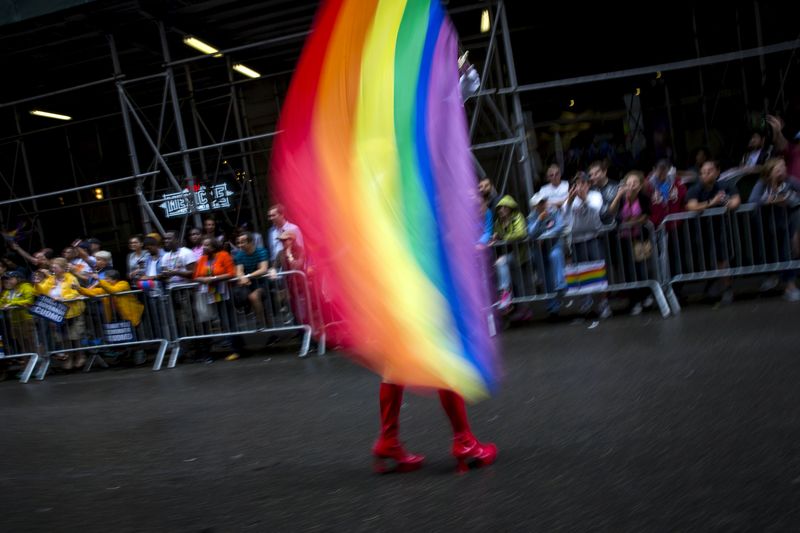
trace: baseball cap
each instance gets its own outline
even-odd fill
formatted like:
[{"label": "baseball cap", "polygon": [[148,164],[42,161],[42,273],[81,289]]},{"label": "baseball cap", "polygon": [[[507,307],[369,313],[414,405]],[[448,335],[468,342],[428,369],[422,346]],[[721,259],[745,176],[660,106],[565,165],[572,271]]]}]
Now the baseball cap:
[{"label": "baseball cap", "polygon": [[540,191],[536,193],[535,193],[531,199],[530,200],[530,205],[531,207],[539,205],[542,202],[547,200],[547,197]]}]

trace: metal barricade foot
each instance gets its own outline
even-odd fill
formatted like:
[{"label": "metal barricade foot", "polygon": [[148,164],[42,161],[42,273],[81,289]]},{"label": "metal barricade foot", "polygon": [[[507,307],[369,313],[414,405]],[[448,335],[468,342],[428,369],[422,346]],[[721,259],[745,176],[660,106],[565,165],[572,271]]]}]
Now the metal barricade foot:
[{"label": "metal barricade foot", "polygon": [[176,344],[172,351],[167,367],[170,368],[174,368],[177,364],[177,360],[180,353],[180,344]]},{"label": "metal barricade foot", "polygon": [[39,358],[37,354],[31,354],[29,357],[28,362],[20,377],[20,383],[27,383],[29,380],[34,370],[37,365]]},{"label": "metal barricade foot", "polygon": [[669,304],[670,309],[673,315],[679,315],[681,311],[681,307],[678,299],[671,285],[668,285],[665,290],[665,294]]},{"label": "metal barricade foot", "polygon": [[45,379],[45,378],[51,362],[50,354],[48,354],[40,358],[41,360],[39,365],[40,367],[36,374],[36,378],[39,382]]},{"label": "metal barricade foot", "polygon": [[651,281],[648,285],[654,296],[656,303],[663,318],[666,318],[670,316],[670,307],[668,303],[664,293],[660,285],[655,281]]},{"label": "metal barricade foot", "polygon": [[308,356],[309,348],[310,350],[311,334],[312,332],[310,326],[304,326],[303,330],[304,330],[302,343],[299,355],[299,357],[303,358]]},{"label": "metal barricade foot", "polygon": [[326,334],[323,332],[320,336],[318,342],[317,351],[317,355],[321,356],[326,354]]}]

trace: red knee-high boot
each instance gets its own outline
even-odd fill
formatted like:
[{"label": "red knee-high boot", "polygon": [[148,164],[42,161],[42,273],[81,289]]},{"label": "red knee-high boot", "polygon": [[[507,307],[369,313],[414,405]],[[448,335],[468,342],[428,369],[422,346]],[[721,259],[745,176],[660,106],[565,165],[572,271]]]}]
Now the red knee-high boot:
[{"label": "red knee-high boot", "polygon": [[459,472],[464,472],[469,468],[469,464],[473,464],[478,467],[490,465],[495,461],[497,454],[497,446],[492,443],[482,443],[477,440],[471,431],[463,398],[455,392],[448,390],[439,390],[439,395],[442,406],[451,422],[454,434],[452,450],[452,454],[457,460],[457,468]]},{"label": "red knee-high boot", "polygon": [[[403,447],[398,438],[399,426],[399,415],[402,403],[404,386],[382,382],[380,386],[380,399],[381,433],[374,445],[372,451],[375,461],[374,468],[376,472],[383,473],[393,470],[405,472],[419,468],[424,460],[424,456],[408,453]],[[395,464],[387,464],[387,460]]]}]

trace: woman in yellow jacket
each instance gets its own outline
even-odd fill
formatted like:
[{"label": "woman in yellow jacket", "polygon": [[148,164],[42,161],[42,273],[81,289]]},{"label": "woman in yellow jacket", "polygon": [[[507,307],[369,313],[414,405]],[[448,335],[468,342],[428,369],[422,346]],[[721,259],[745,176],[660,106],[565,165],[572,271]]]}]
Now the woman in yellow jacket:
[{"label": "woman in yellow jacket", "polygon": [[32,352],[36,350],[35,343],[35,336],[33,326],[33,318],[26,309],[33,304],[35,297],[34,287],[26,281],[24,274],[20,270],[3,273],[3,290],[0,294],[0,306],[7,328],[6,332],[11,337],[3,340],[6,344],[6,349],[10,348],[12,353]]},{"label": "woman in yellow jacket", "polygon": [[[112,296],[113,300],[107,298],[103,298],[104,313],[106,322],[120,319],[129,321],[136,328],[141,322],[144,306],[133,294],[124,294],[119,296]],[[114,295],[132,290],[128,282],[121,279],[118,270],[106,270],[104,279],[98,279],[97,283],[87,288],[81,287],[77,280],[73,287],[82,294],[86,296],[100,296],[106,294]],[[116,309],[116,318],[112,311]]]},{"label": "woman in yellow jacket", "polygon": [[[85,308],[85,303],[81,300],[75,300],[82,296],[73,286],[78,283],[76,278],[68,272],[68,263],[66,259],[60,257],[52,260],[50,266],[50,274],[45,277],[46,272],[42,271],[37,272],[35,288],[37,295],[47,296],[55,300],[64,302],[68,305],[62,332],[66,332],[66,338],[62,337],[62,343],[66,346],[66,339],[72,342],[74,348],[79,343],[85,333],[85,323],[83,315]],[[65,361],[62,368],[69,370],[73,368],[81,368],[86,362],[86,355],[81,350],[73,359],[72,352],[65,357],[56,357]]]}]

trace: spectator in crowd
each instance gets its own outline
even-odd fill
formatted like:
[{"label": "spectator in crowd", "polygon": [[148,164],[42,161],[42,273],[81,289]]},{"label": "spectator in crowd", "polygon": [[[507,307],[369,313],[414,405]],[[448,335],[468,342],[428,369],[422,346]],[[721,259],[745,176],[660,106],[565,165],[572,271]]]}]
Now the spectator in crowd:
[{"label": "spectator in crowd", "polygon": [[194,276],[196,263],[194,254],[180,242],[176,231],[166,231],[164,235],[164,254],[161,258],[159,279],[165,283],[165,290],[169,292],[175,318],[179,331],[183,331],[192,321],[192,307],[194,303],[192,294],[186,290],[169,291],[176,286],[190,282]]},{"label": "spectator in crowd", "polygon": [[685,185],[696,182],[699,178],[700,169],[707,160],[711,159],[710,150],[702,145],[693,149],[689,158],[689,165],[685,170],[677,172],[677,179]]},{"label": "spectator in crowd", "polygon": [[[564,243],[563,237],[566,229],[566,224],[561,210],[555,205],[550,205],[546,195],[541,190],[532,197],[530,202],[531,212],[528,217],[528,233],[531,239],[535,241],[532,254],[539,274],[545,283],[545,292],[552,293],[560,293],[566,290]],[[550,300],[547,304],[547,311],[552,316],[557,315],[560,309],[560,301],[557,297]],[[548,264],[545,268],[543,257],[547,257]]]},{"label": "spectator in crowd", "polygon": [[[131,287],[127,280],[121,279],[120,273],[113,269],[106,269],[102,279],[97,280],[97,283],[87,288],[80,285],[76,280],[72,287],[84,296],[95,297],[101,296],[106,294],[115,295],[101,300],[103,312],[104,322],[108,323],[117,320],[129,321],[134,329],[141,324],[144,306],[133,294],[119,294],[131,291]],[[144,350],[138,349],[134,353],[134,364],[139,365],[146,361]],[[96,253],[96,257],[100,258],[101,251]]]},{"label": "spectator in crowd", "polygon": [[237,236],[241,234],[246,232],[250,232],[253,236],[256,247],[264,247],[264,240],[261,234],[255,231],[251,224],[247,221],[243,221],[238,225],[236,234]]},{"label": "spectator in crowd", "polygon": [[768,115],[765,120],[770,126],[773,136],[775,154],[781,154],[784,158],[786,162],[788,175],[790,180],[795,182],[800,181],[800,130],[793,138],[793,142],[790,142],[784,135],[783,131],[785,127],[784,122],[779,117]]},{"label": "spectator in crowd", "polygon": [[[303,271],[305,263],[305,254],[301,245],[296,242],[294,231],[289,230],[284,232],[278,237],[282,244],[282,248],[274,264],[278,267],[270,269],[269,273],[271,279],[277,279],[277,272]],[[291,275],[286,278],[286,290],[278,291],[279,304],[282,309],[286,305],[288,299],[293,315],[300,324],[308,323],[307,303],[306,299],[305,288],[298,275]]]},{"label": "spectator in crowd", "polygon": [[257,248],[251,233],[247,232],[239,236],[236,244],[239,249],[233,258],[236,266],[237,283],[236,296],[235,300],[238,306],[252,308],[259,323],[264,327],[268,324],[264,311],[263,301],[265,286],[263,277],[268,271],[268,253],[263,247]]},{"label": "spectator in crowd", "polygon": [[130,252],[127,256],[126,261],[127,272],[126,272],[128,280],[134,280],[143,269],[147,253],[144,249],[144,237],[140,235],[131,235],[128,240],[128,245]]},{"label": "spectator in crowd", "polygon": [[[605,254],[599,236],[604,224],[601,218],[604,201],[602,194],[598,191],[590,188],[591,180],[588,174],[580,172],[575,178],[564,207],[565,218],[569,229],[571,260],[576,263],[605,260]],[[601,293],[599,307],[599,316],[605,320],[612,315],[606,293]],[[580,307],[580,312],[584,314],[589,313],[594,305],[594,301],[592,295],[586,295]]]},{"label": "spectator in crowd", "polygon": [[[721,184],[718,180],[720,172],[719,163],[713,160],[705,162],[701,168],[699,181],[687,191],[687,199],[686,210],[691,211],[701,212],[707,209],[717,207],[724,207],[728,210],[736,210],[741,202],[738,191],[734,184]],[[713,242],[713,248],[709,247],[716,258],[716,265],[718,269],[727,269],[729,262],[727,240],[722,222],[719,217],[714,217],[712,221],[713,238],[704,231],[704,242]],[[730,277],[725,276],[721,281],[723,288],[721,303],[728,304],[733,301],[732,283]],[[708,226],[703,226],[704,230]]]},{"label": "spectator in crowd", "polygon": [[[753,189],[748,202],[762,205],[762,215],[771,219],[764,222],[765,240],[769,239],[776,244],[778,255],[774,260],[782,262],[790,261],[800,256],[800,184],[789,180],[785,161],[781,158],[773,158],[766,161],[763,166],[760,180]],[[779,276],[770,276],[761,286],[761,291],[767,291],[776,287],[781,279],[785,282],[784,298],[789,301],[800,301],[800,292],[795,283],[796,271],[786,271]],[[766,246],[767,251],[772,251],[773,246]]]},{"label": "spectator in crowd", "polygon": [[93,237],[86,240],[86,242],[88,245],[88,250],[89,255],[93,256],[102,249],[102,244],[100,240]]},{"label": "spectator in crowd", "polygon": [[3,339],[12,352],[21,353],[36,351],[32,316],[25,310],[34,303],[35,295],[35,289],[25,278],[24,274],[18,270],[3,272],[2,281],[3,289],[0,293],[0,308],[5,310],[4,317],[6,321],[6,331],[10,334],[10,338]]},{"label": "spectator in crowd", "polygon": [[4,308],[11,307],[28,307],[33,304],[35,293],[34,287],[27,281],[21,271],[6,271],[2,273],[3,289],[0,295],[0,307]]},{"label": "spectator in crowd", "polygon": [[104,250],[100,250],[95,253],[95,279],[100,280],[105,279],[107,271],[112,268],[112,254],[109,252]]},{"label": "spectator in crowd", "polygon": [[765,129],[762,128],[751,132],[751,136],[746,151],[739,162],[739,166],[724,172],[719,179],[723,181],[734,178],[737,188],[746,199],[759,179],[763,163],[771,156],[773,148],[772,139],[765,136]]},{"label": "spectator in crowd", "polygon": [[686,187],[677,177],[676,169],[665,158],[658,161],[649,177],[646,190],[650,192],[651,211],[650,220],[657,229],[666,216],[683,211],[686,194]]},{"label": "spectator in crowd", "polygon": [[547,203],[548,208],[561,208],[566,201],[569,191],[569,186],[567,182],[563,180],[560,168],[557,164],[552,164],[547,168],[546,175],[548,183],[542,186],[539,192]]},{"label": "spectator in crowd", "polygon": [[[84,301],[76,300],[81,295],[73,288],[78,280],[68,272],[69,264],[67,258],[61,257],[52,260],[50,264],[51,273],[40,270],[34,274],[35,292],[39,295],[44,295],[58,301],[66,302],[67,310],[64,323],[60,332],[62,344],[66,347],[77,348],[85,332],[85,323],[83,315],[85,308]],[[57,359],[64,361],[62,368],[66,370],[83,367],[86,361],[86,357],[83,351],[53,356]],[[71,342],[72,346],[67,346],[67,341]]]},{"label": "spectator in crowd", "polygon": [[590,164],[588,171],[590,181],[593,189],[600,193],[603,199],[603,205],[600,212],[600,217],[604,225],[613,223],[616,217],[616,211],[612,208],[612,204],[617,195],[619,186],[617,182],[609,179],[607,175],[607,167],[604,161],[597,160]]},{"label": "spectator in crowd", "polygon": [[495,212],[497,203],[500,199],[489,178],[485,177],[480,180],[478,184],[478,190],[481,197],[481,211],[483,215],[483,231],[479,241],[479,245],[485,246],[489,244],[493,237],[494,233],[493,225]]},{"label": "spectator in crowd", "polygon": [[212,216],[209,216],[204,219],[203,224],[203,233],[202,237],[205,238],[209,237],[212,238],[217,239],[220,244],[224,245],[225,241],[225,237],[224,233],[220,230],[216,221]]},{"label": "spectator in crowd", "polygon": [[160,295],[160,286],[158,281],[162,271],[162,259],[164,252],[160,245],[159,241],[149,235],[144,238],[143,245],[146,252],[144,264],[142,268],[137,269],[134,273],[137,288],[144,290],[147,295],[154,297]]},{"label": "spectator in crowd", "polygon": [[[511,266],[517,262],[522,263],[527,259],[527,251],[517,250],[513,243],[524,240],[527,236],[527,229],[525,220],[520,211],[517,203],[511,196],[505,195],[497,202],[496,213],[497,217],[494,223],[494,235],[490,245],[500,242],[506,245],[495,262],[498,278],[499,302],[499,309],[504,310],[509,308],[513,297],[512,289]],[[515,251],[519,253],[520,257],[516,256]]]},{"label": "spectator in crowd", "polygon": [[469,51],[465,51],[458,60],[459,84],[462,97],[465,101],[479,90],[480,86],[480,77],[476,69],[467,59]]},{"label": "spectator in crowd", "polygon": [[62,252],[62,257],[67,260],[69,265],[68,268],[69,272],[74,275],[81,275],[80,280],[85,283],[84,280],[88,279],[86,276],[91,269],[90,265],[81,258],[80,258],[75,246],[66,246]]},{"label": "spectator in crowd", "polygon": [[161,260],[161,266],[160,279],[166,280],[168,289],[175,285],[188,282],[194,275],[196,262],[194,254],[187,248],[182,245],[175,231],[167,231],[164,235],[164,248],[165,252]]},{"label": "spectator in crowd", "polygon": [[766,160],[771,156],[772,148],[771,144],[767,145],[763,130],[753,130],[746,150],[740,161],[739,165],[743,172],[749,174],[756,173],[760,173],[761,167]]},{"label": "spectator in crowd", "polygon": [[[650,236],[647,229],[644,225],[648,220],[651,213],[651,207],[649,195],[643,190],[644,182],[644,175],[639,171],[631,171],[626,174],[611,208],[618,212],[618,222],[623,226],[618,233],[621,242],[622,266],[623,282],[648,280],[647,264],[653,252]],[[632,315],[640,315],[644,307],[652,306],[653,302],[649,289],[636,289],[631,291]]]},{"label": "spectator in crowd", "polygon": [[[685,211],[686,187],[679,177],[676,168],[670,164],[669,160],[663,159],[657,162],[648,179],[646,187],[650,194],[651,208],[650,221],[657,230],[667,216]],[[666,225],[667,232],[660,232],[656,234],[660,257],[666,257],[674,273],[682,270],[682,257],[680,253],[670,253],[669,239],[673,240],[672,250],[678,251],[684,249],[682,244],[685,240],[684,234],[675,230],[680,226],[681,221],[673,221]]]},{"label": "spectator in crowd", "polygon": [[[233,259],[228,252],[223,249],[218,241],[213,238],[207,237],[202,240],[203,253],[197,263],[194,274],[194,279],[199,285],[197,297],[200,301],[199,307],[205,305],[212,311],[208,313],[209,319],[220,320],[224,331],[230,331],[234,329],[234,322],[223,307],[230,298],[227,281],[235,277],[236,271]],[[225,359],[231,361],[238,359],[243,347],[241,336],[233,335],[229,341],[233,350]],[[208,354],[204,357],[207,362],[213,359],[210,354],[211,343],[206,343],[203,348]]]},{"label": "spectator in crowd", "polygon": [[32,255],[27,252],[14,241],[9,242],[9,247],[26,262],[27,262],[29,267],[28,270],[32,272],[39,269],[49,269],[49,261],[55,257],[54,249],[50,248],[43,248]]},{"label": "spectator in crowd", "polygon": [[301,230],[298,226],[288,221],[285,215],[283,204],[276,204],[269,208],[268,215],[271,225],[268,234],[268,241],[270,257],[270,261],[276,261],[277,257],[283,246],[279,236],[286,231],[291,231],[295,234],[297,244],[303,247],[304,243]]},{"label": "spectator in crowd", "polygon": [[203,240],[203,234],[200,228],[190,228],[188,235],[188,241],[189,243],[188,247],[192,252],[195,258],[195,263],[199,261],[204,252]]},{"label": "spectator in crowd", "polygon": [[[94,255],[100,250],[100,240],[93,238],[84,240],[77,239],[71,244],[80,259],[82,259],[91,269],[95,269],[95,259]],[[76,277],[84,282],[86,277],[76,273]]]}]

